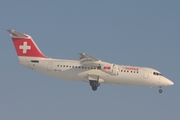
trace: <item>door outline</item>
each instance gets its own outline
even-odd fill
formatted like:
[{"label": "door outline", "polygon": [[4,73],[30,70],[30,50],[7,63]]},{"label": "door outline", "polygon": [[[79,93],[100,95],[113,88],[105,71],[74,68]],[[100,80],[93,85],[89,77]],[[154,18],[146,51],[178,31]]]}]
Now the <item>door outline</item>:
[{"label": "door outline", "polygon": [[49,62],[47,66],[47,70],[49,71],[53,71],[52,70],[53,63],[51,62]]},{"label": "door outline", "polygon": [[148,70],[144,70],[143,77],[146,79],[148,79],[149,75],[149,71]]}]

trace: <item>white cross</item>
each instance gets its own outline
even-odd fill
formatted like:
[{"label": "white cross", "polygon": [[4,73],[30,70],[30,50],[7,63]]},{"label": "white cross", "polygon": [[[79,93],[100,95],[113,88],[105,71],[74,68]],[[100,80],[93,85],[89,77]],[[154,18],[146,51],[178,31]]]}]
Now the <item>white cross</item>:
[{"label": "white cross", "polygon": [[23,42],[23,45],[20,45],[19,48],[20,49],[24,50],[23,51],[23,53],[27,53],[28,52],[26,51],[31,49],[31,46],[29,46],[28,47],[27,42]]}]

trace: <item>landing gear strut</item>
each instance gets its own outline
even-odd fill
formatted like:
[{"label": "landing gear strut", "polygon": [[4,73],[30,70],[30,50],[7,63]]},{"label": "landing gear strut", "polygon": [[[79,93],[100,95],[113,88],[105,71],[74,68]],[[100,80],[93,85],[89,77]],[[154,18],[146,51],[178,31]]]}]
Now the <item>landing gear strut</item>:
[{"label": "landing gear strut", "polygon": [[90,85],[91,86],[93,91],[96,91],[98,86],[100,86],[100,83],[97,81],[91,80],[89,81]]},{"label": "landing gear strut", "polygon": [[162,93],[162,90],[160,86],[159,93]]}]

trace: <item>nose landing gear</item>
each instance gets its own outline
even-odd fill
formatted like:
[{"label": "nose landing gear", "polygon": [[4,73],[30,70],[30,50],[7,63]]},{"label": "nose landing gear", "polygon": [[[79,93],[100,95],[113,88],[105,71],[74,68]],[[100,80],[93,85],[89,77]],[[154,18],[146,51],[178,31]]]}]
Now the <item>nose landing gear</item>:
[{"label": "nose landing gear", "polygon": [[162,90],[160,86],[159,93],[162,93]]}]

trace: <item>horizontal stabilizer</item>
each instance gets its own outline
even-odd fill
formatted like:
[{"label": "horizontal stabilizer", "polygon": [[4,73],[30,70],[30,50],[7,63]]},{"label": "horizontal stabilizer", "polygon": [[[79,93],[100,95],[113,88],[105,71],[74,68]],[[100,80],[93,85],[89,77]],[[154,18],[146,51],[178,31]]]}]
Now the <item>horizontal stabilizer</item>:
[{"label": "horizontal stabilizer", "polygon": [[6,30],[10,33],[11,37],[22,38],[28,38],[29,36],[25,34],[22,34],[14,30]]}]

